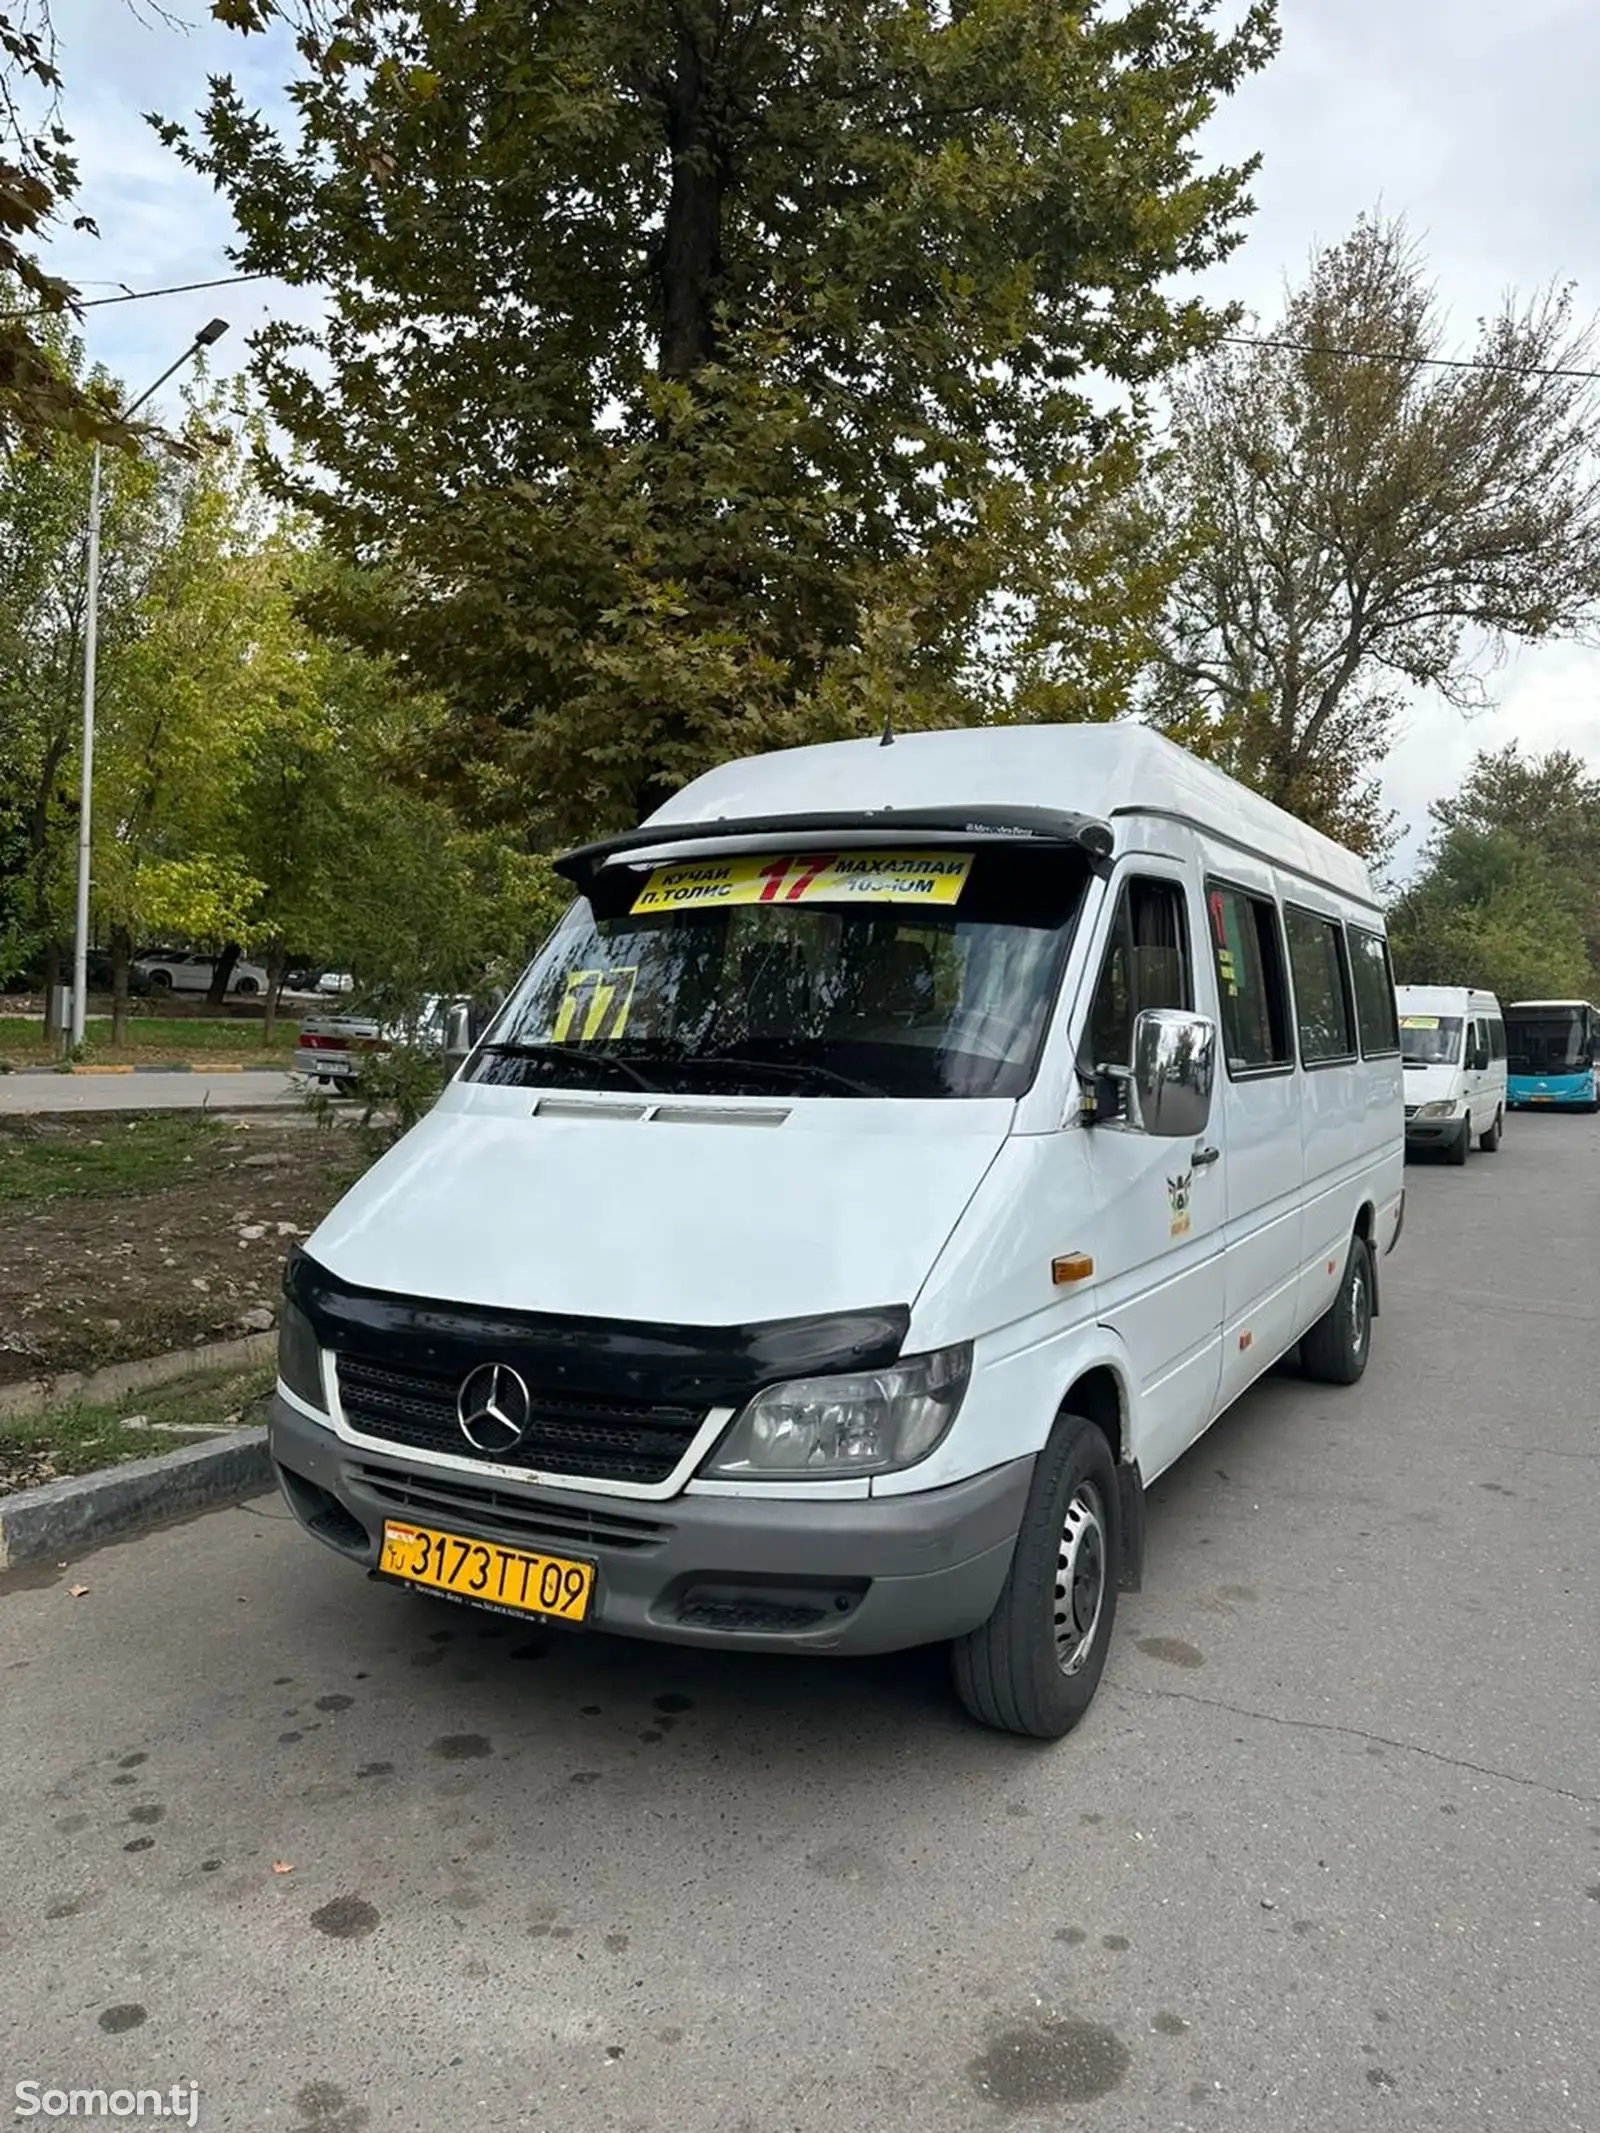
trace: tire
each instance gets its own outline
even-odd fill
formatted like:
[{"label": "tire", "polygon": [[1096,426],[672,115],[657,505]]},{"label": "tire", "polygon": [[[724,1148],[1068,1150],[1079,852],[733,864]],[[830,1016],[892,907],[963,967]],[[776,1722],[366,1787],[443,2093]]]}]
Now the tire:
[{"label": "tire", "polygon": [[1446,1162],[1453,1167],[1460,1167],[1465,1165],[1471,1141],[1471,1126],[1470,1117],[1463,1124],[1459,1133],[1447,1146],[1445,1157]]},{"label": "tire", "polygon": [[1352,1240],[1344,1276],[1331,1306],[1300,1342],[1303,1375],[1313,1380],[1338,1385],[1353,1385],[1363,1376],[1370,1352],[1373,1290],[1371,1252],[1365,1240],[1358,1236]]},{"label": "tire", "polygon": [[1497,1152],[1501,1140],[1503,1121],[1503,1113],[1497,1108],[1494,1120],[1491,1126],[1479,1136],[1478,1145],[1481,1151],[1488,1154]]},{"label": "tire", "polygon": [[[971,1716],[990,1728],[1035,1739],[1056,1740],[1071,1730],[1088,1709],[1100,1680],[1115,1619],[1121,1560],[1120,1508],[1115,1464],[1106,1438],[1093,1423],[1076,1415],[1060,1416],[1038,1461],[1005,1585],[989,1621],[952,1645],[953,1680],[958,1698]],[[1075,1569],[1064,1590],[1057,1581]]]},{"label": "tire", "polygon": [[150,972],[150,983],[153,990],[160,991],[172,991],[173,982],[170,972],[158,969]]},{"label": "tire", "polygon": [[247,977],[239,980],[234,989],[237,995],[242,997],[256,995],[260,989],[257,982],[254,978]]}]

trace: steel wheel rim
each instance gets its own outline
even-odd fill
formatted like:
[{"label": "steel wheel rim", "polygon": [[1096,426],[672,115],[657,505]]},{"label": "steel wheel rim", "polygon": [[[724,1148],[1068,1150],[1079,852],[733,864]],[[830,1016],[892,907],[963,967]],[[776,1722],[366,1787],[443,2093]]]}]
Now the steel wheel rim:
[{"label": "steel wheel rim", "polygon": [[1106,1584],[1106,1529],[1101,1499],[1091,1482],[1079,1482],[1067,1507],[1058,1549],[1053,1602],[1053,1630],[1058,1664],[1063,1674],[1071,1677],[1082,1670],[1092,1650],[1104,1608]]},{"label": "steel wheel rim", "polygon": [[1367,1287],[1364,1266],[1359,1258],[1352,1270],[1349,1310],[1352,1352],[1359,1357],[1364,1351],[1370,1327]]}]

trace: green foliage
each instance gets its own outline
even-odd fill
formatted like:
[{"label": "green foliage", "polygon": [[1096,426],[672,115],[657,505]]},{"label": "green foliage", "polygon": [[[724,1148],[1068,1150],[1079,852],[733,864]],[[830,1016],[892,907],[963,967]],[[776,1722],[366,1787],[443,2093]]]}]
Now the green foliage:
[{"label": "green foliage", "polygon": [[1600,402],[1583,374],[1596,360],[1561,291],[1505,308],[1479,328],[1480,367],[1429,367],[1446,334],[1421,261],[1399,226],[1364,221],[1348,239],[1321,252],[1264,345],[1215,351],[1177,384],[1172,453],[1160,492],[1171,520],[1195,536],[1168,615],[1162,666],[1149,706],[1158,723],[1302,817],[1367,852],[1381,852],[1392,834],[1375,779],[1407,689],[1429,689],[1466,708],[1483,703],[1480,656],[1486,646],[1579,632],[1600,613],[1600,480],[1591,446]]},{"label": "green foliage", "polygon": [[[70,285],[43,268],[34,251],[72,199],[78,180],[71,139],[59,118],[58,99],[62,86],[47,0],[9,0],[0,11],[0,467],[17,444],[38,448],[62,436],[134,447],[137,434],[117,418],[118,399],[99,378],[86,380],[61,359],[61,333],[76,296]],[[93,231],[91,218],[78,214],[73,229]]]},{"label": "green foliage", "polygon": [[486,0],[470,9],[370,0],[332,15],[297,0],[223,0],[216,13],[247,30],[277,13],[300,32],[293,122],[280,134],[234,81],[218,80],[198,130],[160,129],[231,200],[243,234],[240,265],[331,290],[327,328],[268,327],[255,363],[272,420],[303,457],[277,464],[276,492],[315,517],[355,572],[325,587],[313,611],[352,642],[389,655],[443,706],[423,762],[480,822],[504,823],[532,845],[633,820],[707,765],[745,751],[874,730],[890,704],[903,726],[989,718],[1099,716],[1122,708],[1166,583],[1162,546],[1132,495],[1147,387],[1217,333],[1218,315],[1167,290],[1236,243],[1250,170],[1203,168],[1195,139],[1212,108],[1274,49],[1269,0],[1218,32],[1214,0],[980,0],[935,10],[903,0]]},{"label": "green foliage", "polygon": [[1600,781],[1566,750],[1525,760],[1514,746],[1480,754],[1460,793],[1432,808],[1436,828],[1420,877],[1399,896],[1389,917],[1397,975],[1402,982],[1469,983],[1493,989],[1503,999],[1594,996],[1600,983]]}]

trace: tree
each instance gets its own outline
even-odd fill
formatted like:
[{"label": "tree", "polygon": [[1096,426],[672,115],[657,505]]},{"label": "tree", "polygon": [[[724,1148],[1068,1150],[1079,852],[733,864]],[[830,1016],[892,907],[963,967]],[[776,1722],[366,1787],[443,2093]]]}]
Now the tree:
[{"label": "tree", "polygon": [[1572,327],[1569,294],[1553,290],[1482,325],[1469,364],[1434,368],[1445,347],[1444,322],[1401,225],[1364,221],[1345,241],[1321,252],[1266,341],[1212,352],[1176,384],[1165,506],[1196,537],[1171,607],[1152,714],[1274,800],[1362,849],[1381,850],[1388,831],[1375,780],[1407,689],[1431,689],[1465,710],[1484,704],[1483,653],[1591,628],[1600,609],[1600,477],[1592,446],[1597,409],[1589,341]]},{"label": "tree", "polygon": [[[48,992],[58,978],[70,906],[73,844],[76,827],[90,446],[66,431],[54,430],[12,447],[0,477],[0,818],[10,829],[0,860],[0,956],[15,969],[43,959]],[[102,518],[99,626],[102,669],[113,671],[136,626],[138,603],[159,545],[158,464],[121,456],[106,465]],[[52,364],[77,389],[115,395],[114,380],[85,371],[81,344],[59,320],[45,327],[41,343]],[[18,285],[0,280],[0,309],[14,297]]]},{"label": "tree", "polygon": [[1515,742],[1497,751],[1480,751],[1458,795],[1435,803],[1429,812],[1443,837],[1460,830],[1487,837],[1514,836],[1533,849],[1569,886],[1570,901],[1582,925],[1588,958],[1595,974],[1600,977],[1600,777],[1578,756],[1564,748],[1525,758]]},{"label": "tree", "polygon": [[277,493],[315,516],[342,557],[385,565],[318,609],[321,622],[386,653],[447,706],[432,760],[479,819],[566,836],[631,820],[730,752],[871,730],[891,702],[902,724],[1105,710],[1133,658],[1102,607],[1065,597],[1054,567],[1088,559],[1114,597],[1150,606],[1149,550],[1126,507],[1149,385],[1218,332],[1220,317],[1167,287],[1237,243],[1250,167],[1203,170],[1195,137],[1216,104],[1274,49],[1270,0],[1218,33],[1215,0],[946,0],[589,0],[483,0],[471,9],[361,0],[325,15],[313,0],[237,0],[240,27],[284,15],[300,33],[293,130],[279,133],[230,79],[217,82],[197,132],[164,122],[163,136],[230,197],[243,234],[238,264],[332,291],[326,329],[272,326],[256,338],[256,370],[273,420],[304,457],[276,465]]},{"label": "tree", "polygon": [[[34,251],[76,192],[77,172],[70,136],[60,122],[57,100],[62,86],[47,0],[9,0],[0,11],[0,456],[17,441],[36,446],[56,432],[130,447],[139,434],[116,417],[117,400],[99,378],[86,380],[59,361],[58,331],[75,307],[76,291],[41,265]],[[77,214],[72,228],[93,231],[92,219]]]},{"label": "tree", "polygon": [[1389,925],[1397,978],[1402,983],[1472,984],[1494,991],[1501,1000],[1585,996],[1596,975],[1587,953],[1576,883],[1545,855],[1512,833],[1457,826],[1442,833],[1422,878],[1400,896],[1390,913]]}]

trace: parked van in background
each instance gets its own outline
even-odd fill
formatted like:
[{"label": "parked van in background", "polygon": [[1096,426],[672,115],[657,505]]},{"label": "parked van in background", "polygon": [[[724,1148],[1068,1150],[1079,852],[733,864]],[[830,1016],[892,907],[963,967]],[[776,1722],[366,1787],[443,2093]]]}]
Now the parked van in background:
[{"label": "parked van in background", "polygon": [[1458,987],[1405,985],[1397,989],[1404,1071],[1406,1147],[1442,1147],[1450,1163],[1463,1165],[1473,1139],[1486,1154],[1498,1150],[1508,1103],[1506,1031],[1500,1004],[1493,993]]},{"label": "parked van in background", "polygon": [[770,1652],[873,1653],[948,1640],[961,1699],[982,1722],[1028,1736],[1059,1737],[1088,1707],[1104,1663],[1119,1591],[1141,1577],[1144,1491],[1275,1360],[1297,1344],[1306,1375],[1348,1385],[1366,1368],[1381,1259],[1403,1217],[1401,1043],[1381,908],[1361,860],[1144,728],[1115,725],[947,731],[812,747],[729,764],[688,786],[643,827],[563,857],[578,898],[430,1115],[354,1187],[289,1265],[270,1444],[287,1501],[311,1533],[371,1573],[507,1613],[695,1645]]}]

